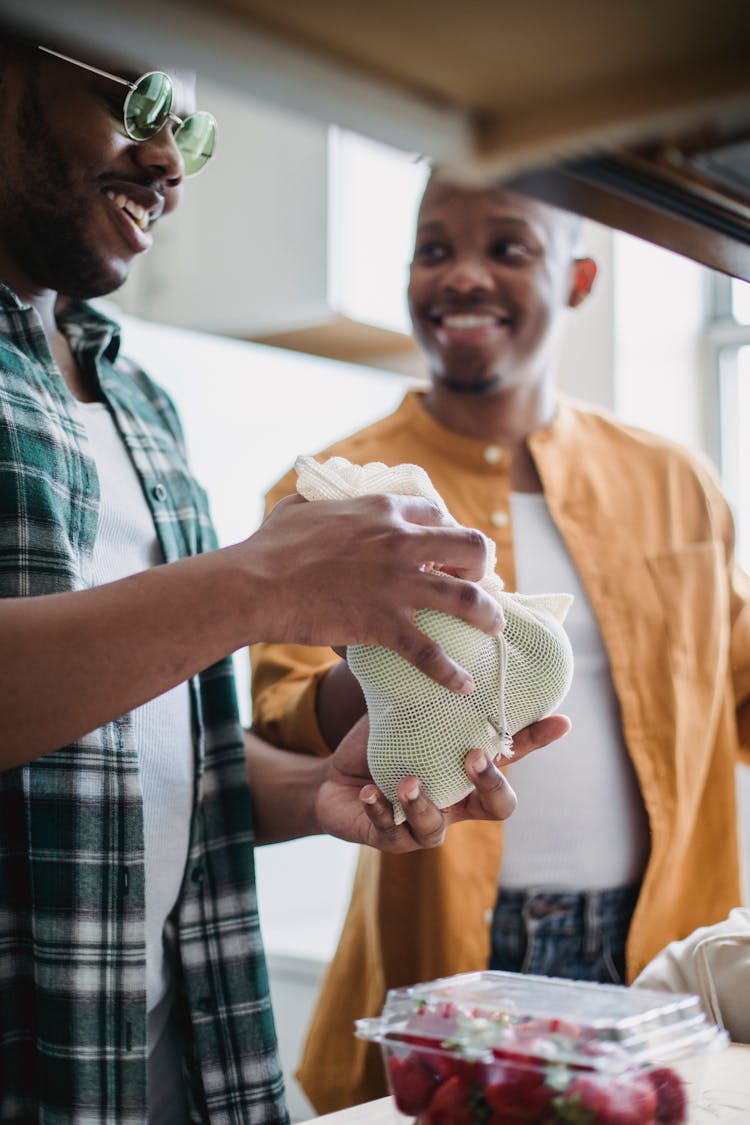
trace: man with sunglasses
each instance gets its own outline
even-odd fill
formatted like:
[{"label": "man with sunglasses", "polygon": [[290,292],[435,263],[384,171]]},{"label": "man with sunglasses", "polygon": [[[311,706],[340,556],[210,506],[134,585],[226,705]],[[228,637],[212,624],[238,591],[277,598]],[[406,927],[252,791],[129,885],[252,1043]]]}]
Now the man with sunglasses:
[{"label": "man with sunglasses", "polygon": [[[259,639],[321,644],[387,644],[452,690],[470,690],[468,676],[414,627],[413,612],[421,606],[447,611],[490,633],[501,628],[497,606],[471,581],[484,571],[486,545],[480,533],[452,527],[425,501],[384,497],[309,506],[297,498],[279,506],[254,536],[217,550],[204,498],[187,467],[178,419],[170,402],[146,374],[119,354],[118,328],[84,302],[121,285],[137,255],[149,249],[157,223],[178,204],[184,178],[200,170],[214,152],[215,124],[209,113],[193,112],[191,86],[155,69],[141,76],[106,60],[80,60],[74,51],[0,39],[0,643],[3,738],[0,748],[0,1119],[4,1122],[283,1122],[286,1115],[255,902],[252,845],[323,831],[392,851],[434,846],[454,819],[507,817],[514,795],[493,764],[474,751],[466,759],[476,791],[459,806],[442,813],[426,800],[416,778],[401,783],[407,823],[395,828],[389,805],[369,781],[362,725],[326,760],[303,759],[268,746],[239,728],[229,654]],[[568,723],[558,716],[515,737],[518,756],[561,735]],[[440,558],[458,577],[431,574],[423,564]]]}]

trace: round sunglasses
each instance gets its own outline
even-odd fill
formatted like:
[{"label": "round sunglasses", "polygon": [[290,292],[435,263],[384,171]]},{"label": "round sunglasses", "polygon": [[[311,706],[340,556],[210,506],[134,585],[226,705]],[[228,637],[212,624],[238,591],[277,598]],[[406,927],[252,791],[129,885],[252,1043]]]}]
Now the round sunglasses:
[{"label": "round sunglasses", "polygon": [[216,120],[209,112],[196,111],[183,119],[172,112],[174,90],[172,80],[166,73],[159,71],[148,72],[132,82],[46,47],[39,45],[38,50],[129,88],[123,106],[123,125],[126,135],[136,142],[146,141],[153,137],[170,121],[177,124],[172,137],[182,157],[185,177],[190,177],[202,170],[214,154],[216,138]]}]

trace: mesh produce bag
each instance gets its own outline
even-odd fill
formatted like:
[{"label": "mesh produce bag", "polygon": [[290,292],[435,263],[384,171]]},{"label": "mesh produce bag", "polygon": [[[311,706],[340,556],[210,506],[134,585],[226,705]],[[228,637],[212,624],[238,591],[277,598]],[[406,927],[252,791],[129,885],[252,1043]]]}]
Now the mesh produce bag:
[{"label": "mesh produce bag", "polygon": [[[491,756],[512,757],[512,736],[520,729],[552,712],[566,695],[572,678],[573,658],[570,643],[561,624],[573,599],[569,594],[529,595],[506,593],[495,569],[494,545],[488,540],[490,550],[486,572],[479,584],[502,605],[506,625],[500,637],[491,637],[458,619],[433,610],[419,610],[415,616],[416,625],[473,676],[476,687],[470,695],[458,695],[436,683],[392,650],[380,646],[352,645],[347,648],[347,663],[363,689],[369,718],[368,763],[374,782],[393,804],[396,824],[405,818],[395,792],[402,777],[417,775],[428,797],[442,809],[464,798],[474,788],[462,765],[469,749],[482,748]],[[308,500],[340,499],[372,493],[387,493],[426,497],[448,514],[444,503],[422,467],[406,464],[390,467],[380,463],[357,466],[338,456],[320,464],[310,457],[297,458],[297,491]]]}]

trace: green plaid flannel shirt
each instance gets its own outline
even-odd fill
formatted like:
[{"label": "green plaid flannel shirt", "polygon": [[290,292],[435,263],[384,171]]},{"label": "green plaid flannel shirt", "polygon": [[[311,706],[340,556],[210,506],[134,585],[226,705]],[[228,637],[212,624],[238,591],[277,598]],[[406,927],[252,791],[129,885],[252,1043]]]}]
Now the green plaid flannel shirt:
[{"label": "green plaid flannel shirt", "polygon": [[[128,715],[29,765],[0,773],[0,1120],[6,1125],[103,1123],[143,1125],[146,1120],[146,1062],[144,848],[138,756]],[[287,1121],[257,910],[253,863],[253,824],[230,659],[209,668],[190,684],[196,737],[196,789],[188,858],[180,899],[172,918],[192,1120],[220,1125]],[[99,500],[97,476],[67,388],[54,364],[37,314],[0,285],[0,596],[21,597],[80,589],[89,586]],[[187,469],[179,421],[170,401],[137,366],[118,356],[119,328],[85,304],[72,305],[61,325],[83,370],[95,372],[140,477],[167,562],[216,546],[204,496]]]}]

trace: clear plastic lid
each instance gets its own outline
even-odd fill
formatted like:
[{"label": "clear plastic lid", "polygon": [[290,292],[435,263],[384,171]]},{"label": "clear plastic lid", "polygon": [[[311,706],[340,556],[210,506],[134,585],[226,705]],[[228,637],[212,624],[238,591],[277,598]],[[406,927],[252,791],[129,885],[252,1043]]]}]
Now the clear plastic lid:
[{"label": "clear plastic lid", "polygon": [[642,1066],[726,1046],[728,1034],[707,1019],[697,996],[496,971],[486,971],[450,977],[407,988],[390,990],[380,1018],[357,1021],[356,1035],[379,1043],[419,1043],[420,1047],[437,1050],[446,1049],[477,1060],[490,1057],[512,1038],[514,1054],[526,1050],[531,1056],[539,1050],[540,1036],[554,1042],[556,1058],[567,1063],[611,1071],[634,1065]]}]

